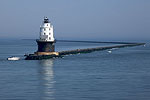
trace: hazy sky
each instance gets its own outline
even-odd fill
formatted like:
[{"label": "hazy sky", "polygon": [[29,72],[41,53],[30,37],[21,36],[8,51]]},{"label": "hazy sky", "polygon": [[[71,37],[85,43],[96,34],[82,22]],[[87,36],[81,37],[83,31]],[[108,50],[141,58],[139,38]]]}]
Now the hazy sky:
[{"label": "hazy sky", "polygon": [[38,38],[39,34],[39,26],[41,25],[44,15],[48,17],[54,26],[55,34],[56,39],[67,39],[72,38],[79,39],[83,38],[95,39],[93,38],[102,39],[137,39],[142,40],[150,38],[150,0],[0,0],[0,38]]}]

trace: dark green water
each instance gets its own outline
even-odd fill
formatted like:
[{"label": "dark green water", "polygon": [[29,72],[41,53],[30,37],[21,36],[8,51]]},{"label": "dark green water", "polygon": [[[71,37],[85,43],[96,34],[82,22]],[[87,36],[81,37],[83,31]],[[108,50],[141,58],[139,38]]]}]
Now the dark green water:
[{"label": "dark green water", "polygon": [[[70,55],[62,58],[58,58],[45,60],[23,60],[23,55],[26,53],[33,53],[37,48],[35,41],[19,40],[11,40],[7,41],[1,40],[0,45],[0,100],[150,100],[150,44],[147,44],[145,47],[143,46],[134,47],[117,49],[113,49],[111,54],[106,51],[99,51],[87,54]],[[57,43],[56,51],[80,48],[94,47],[99,46],[103,46],[107,44],[97,44],[61,43]],[[12,56],[18,56],[22,58],[22,60],[16,61],[7,61],[6,58]]]}]

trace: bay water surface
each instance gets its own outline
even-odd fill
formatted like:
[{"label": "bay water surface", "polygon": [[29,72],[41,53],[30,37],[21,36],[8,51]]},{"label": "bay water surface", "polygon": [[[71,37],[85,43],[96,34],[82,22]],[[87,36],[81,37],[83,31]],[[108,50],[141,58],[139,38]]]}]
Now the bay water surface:
[{"label": "bay water surface", "polygon": [[[1,40],[0,43],[0,100],[150,100],[150,43],[145,46],[140,46],[124,48],[116,49],[111,49],[111,53],[107,50],[94,52],[85,54],[69,55],[62,58],[56,58],[44,60],[24,60],[24,54],[28,53],[32,53],[37,50],[37,46],[35,41],[31,40]],[[111,45],[113,44],[75,43],[65,43],[57,42],[56,45],[56,51],[68,50],[82,48],[86,48]],[[11,56],[17,56],[22,58],[18,61],[8,61],[7,58]]]}]

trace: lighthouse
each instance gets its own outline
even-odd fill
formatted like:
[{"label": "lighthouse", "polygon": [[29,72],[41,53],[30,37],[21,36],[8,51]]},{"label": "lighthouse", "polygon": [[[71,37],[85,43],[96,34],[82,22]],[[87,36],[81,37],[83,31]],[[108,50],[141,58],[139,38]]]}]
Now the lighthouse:
[{"label": "lighthouse", "polygon": [[55,52],[55,41],[53,29],[53,25],[50,23],[48,18],[46,17],[45,16],[42,24],[40,27],[39,37],[40,38],[36,40],[38,46],[38,50],[35,52],[33,53],[35,54],[25,54],[26,58],[24,59],[29,60],[38,60],[47,59],[55,57],[60,57],[59,52]]},{"label": "lighthouse", "polygon": [[53,25],[50,23],[48,18],[46,17],[45,16],[42,24],[40,27],[40,30],[39,39],[36,40],[37,44],[38,44],[38,48],[37,52],[34,53],[38,54],[46,54],[50,53],[55,52],[55,41],[53,29]]}]

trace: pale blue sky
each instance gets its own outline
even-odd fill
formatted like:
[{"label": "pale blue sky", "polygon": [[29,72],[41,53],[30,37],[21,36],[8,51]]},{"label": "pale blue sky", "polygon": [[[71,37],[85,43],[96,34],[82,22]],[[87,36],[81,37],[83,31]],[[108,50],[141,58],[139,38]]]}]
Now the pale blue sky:
[{"label": "pale blue sky", "polygon": [[55,32],[55,37],[58,39],[67,39],[72,38],[79,39],[83,38],[84,39],[95,39],[93,38],[102,39],[129,39],[129,40],[133,39],[138,40],[136,39],[142,40],[146,39],[147,41],[150,37],[150,0],[0,0],[0,38],[38,38],[39,34],[39,27],[41,24],[44,16],[47,16],[51,21],[54,26]]}]

